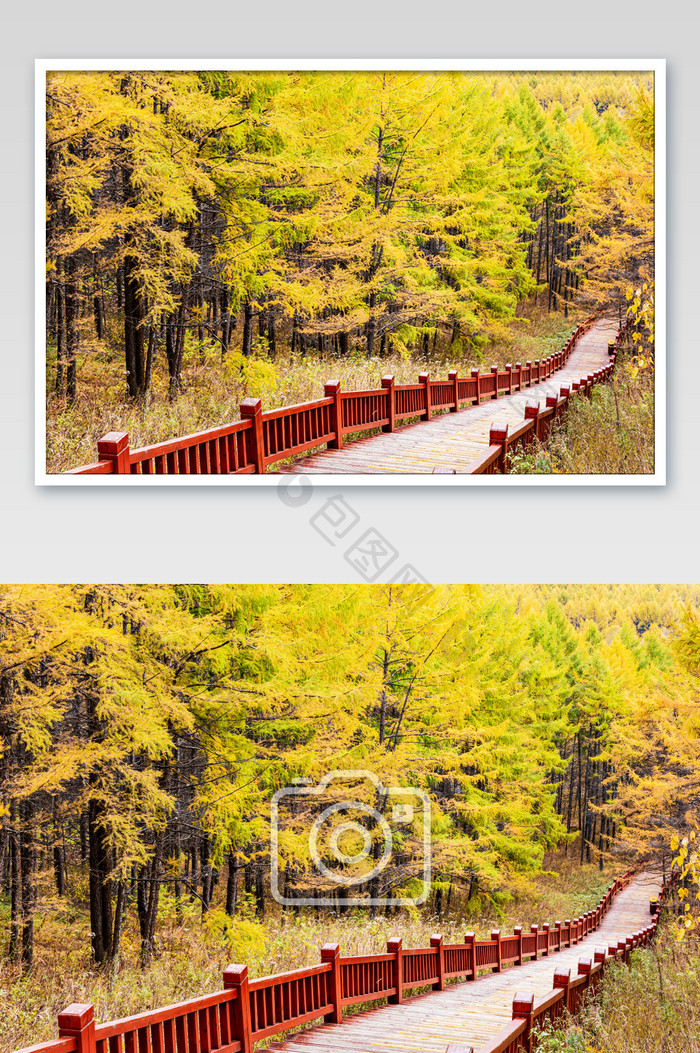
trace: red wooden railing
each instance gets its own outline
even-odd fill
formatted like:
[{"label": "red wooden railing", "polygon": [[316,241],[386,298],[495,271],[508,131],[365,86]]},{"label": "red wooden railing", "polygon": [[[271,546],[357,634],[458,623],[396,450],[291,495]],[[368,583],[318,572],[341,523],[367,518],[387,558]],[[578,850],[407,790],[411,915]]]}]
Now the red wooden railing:
[{"label": "red wooden railing", "polygon": [[[631,324],[631,320],[627,320],[620,328],[614,341],[609,344],[608,353],[609,359],[606,366],[568,385],[561,385],[559,395],[547,395],[544,409],[537,400],[530,400],[526,403],[523,423],[511,431],[507,423],[502,424],[494,423],[490,428],[489,446],[465,468],[464,474],[494,474],[507,472],[509,455],[519,450],[526,450],[532,446],[535,439],[545,442],[552,427],[570,404],[570,399],[577,395],[585,395],[590,398],[593,386],[597,383],[608,381],[613,373],[620,344]],[[439,474],[457,474],[451,470],[442,468]]]},{"label": "red wooden railing", "polygon": [[[554,974],[553,993],[536,999],[534,994],[518,994],[514,996],[512,1010],[513,1020],[486,1044],[479,1048],[478,1053],[518,1053],[523,1050],[529,1053],[536,1047],[538,1029],[544,1024],[552,1023],[567,1013],[575,1017],[588,997],[593,996],[608,966],[615,961],[629,965],[631,950],[648,945],[655,935],[658,924],[660,907],[668,882],[664,882],[658,900],[651,900],[652,919],[649,925],[608,947],[596,947],[593,956],[579,959],[577,975],[572,979],[570,969],[557,969]],[[472,1046],[461,1043],[451,1043],[447,1048],[447,1053],[477,1053]],[[631,874],[622,879],[622,887],[628,884]],[[587,923],[596,928],[595,915],[593,911],[593,920]]]},{"label": "red wooden railing", "polygon": [[[241,419],[230,424],[137,449],[130,449],[128,433],[110,432],[98,442],[98,461],[64,473],[74,475],[207,475],[264,473],[269,466],[323,445],[341,449],[347,436],[375,429],[393,433],[399,424],[409,419],[430,421],[434,411],[458,412],[463,405],[469,406],[516,392],[543,381],[565,365],[580,336],[589,330],[595,319],[590,318],[573,332],[562,349],[545,359],[507,365],[502,371],[495,365],[485,374],[474,368],[469,378],[459,378],[456,370],[449,373],[447,380],[432,380],[428,373],[420,373],[417,384],[396,385],[393,376],[384,376],[380,387],[372,390],[342,391],[339,382],[326,383],[323,399],[263,412],[260,400],[248,398],[240,404]],[[543,410],[540,428],[545,429],[549,414]],[[475,468],[474,472],[498,470],[488,466]]]},{"label": "red wooden railing", "polygon": [[[480,972],[500,972],[505,965],[516,964],[572,946],[599,926],[617,893],[629,883],[631,872],[611,885],[594,910],[572,920],[532,927],[529,934],[517,926],[511,936],[494,929],[489,940],[476,940],[473,932],[467,933],[463,944],[444,945],[442,935],[432,936],[429,948],[404,948],[400,937],[388,940],[386,953],[341,957],[338,944],[327,944],[321,950],[321,964],[249,981],[246,965],[230,965],[223,973],[223,991],[97,1026],[92,1005],[73,1004],[58,1016],[59,1039],[25,1048],[21,1053],[222,1053],[251,1052],[253,1043],[322,1018],[330,1022],[341,1022],[344,1007],[385,1000],[398,1005],[406,993],[423,986],[443,991],[448,979],[476,980]],[[571,981],[566,990],[571,1005],[579,988],[597,976],[596,969],[588,970],[583,979]],[[532,1027],[541,1014],[540,1003],[530,1010]],[[502,1045],[498,1050],[530,1047]],[[526,1034],[526,1023],[513,1041]],[[658,908],[650,927],[655,930]],[[634,936],[627,943],[636,947]]]}]

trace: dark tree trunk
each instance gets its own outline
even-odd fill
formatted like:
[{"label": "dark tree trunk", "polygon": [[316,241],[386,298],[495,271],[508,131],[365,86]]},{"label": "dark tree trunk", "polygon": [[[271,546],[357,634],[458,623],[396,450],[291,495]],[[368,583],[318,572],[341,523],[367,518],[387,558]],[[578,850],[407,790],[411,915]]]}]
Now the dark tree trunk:
[{"label": "dark tree trunk", "polygon": [[202,838],[201,849],[201,873],[202,895],[202,913],[206,913],[210,907],[212,890],[210,856],[210,843],[206,836]]},{"label": "dark tree trunk", "polygon": [[144,314],[142,295],[137,276],[137,259],[128,251],[133,241],[133,235],[127,235],[127,252],[124,259],[124,313],[125,357],[128,393],[133,398],[139,398],[144,392],[145,369],[143,320]]},{"label": "dark tree trunk", "polygon": [[148,343],[144,384],[144,393],[148,393],[151,387],[152,380],[153,366],[157,340],[158,327],[154,324],[149,326],[148,337]]},{"label": "dark tree trunk", "polygon": [[169,397],[171,402],[175,400],[182,387],[181,375],[184,355],[185,329],[189,308],[190,286],[186,285],[182,287],[180,304],[176,313],[170,316],[169,324],[166,333],[166,354],[168,362],[169,378]]},{"label": "dark tree trunk", "polygon": [[123,309],[123,269],[121,264],[119,264],[116,269],[116,305],[118,310]]},{"label": "dark tree trunk", "polygon": [[34,911],[36,900],[36,854],[34,840],[34,806],[31,799],[23,801],[20,805],[20,852],[21,874],[22,926],[22,947],[21,956],[23,964],[28,968],[32,967],[34,946]]},{"label": "dark tree trunk", "polygon": [[53,861],[56,889],[59,896],[65,895],[65,880],[64,859],[62,831],[58,811],[58,800],[54,795],[53,802],[53,835],[54,839],[53,850]]},{"label": "dark tree trunk", "polygon": [[60,396],[65,394],[66,329],[65,300],[65,292],[62,271],[62,265],[59,261],[57,265],[57,276],[55,296],[56,303],[55,307],[56,313],[56,341],[57,353],[55,387],[56,394]]},{"label": "dark tree trunk", "polygon": [[230,852],[228,855],[228,871],[225,909],[227,914],[232,917],[235,915],[238,891],[238,883],[239,867],[236,853]]},{"label": "dark tree trunk", "polygon": [[244,356],[249,357],[252,352],[253,320],[253,313],[251,304],[247,301],[244,306],[244,321],[242,341],[242,352]]},{"label": "dark tree trunk", "polygon": [[257,860],[255,870],[255,886],[256,908],[256,914],[261,917],[265,917],[264,872],[263,861]]},{"label": "dark tree trunk", "polygon": [[96,963],[101,964],[111,956],[112,926],[112,897],[111,882],[108,876],[111,868],[105,830],[102,825],[102,809],[97,801],[91,800],[89,804],[89,832],[90,908],[93,954]]},{"label": "dark tree trunk", "polygon": [[19,959],[20,951],[20,936],[22,916],[21,899],[21,874],[19,840],[17,828],[17,804],[13,801],[10,806],[10,913],[10,935],[8,951],[8,955],[11,961],[15,962]]},{"label": "dark tree trunk", "polygon": [[66,359],[66,394],[70,402],[75,401],[77,384],[77,360],[78,338],[77,326],[78,312],[78,293],[74,278],[75,265],[73,260],[69,258],[64,264],[64,272],[66,277],[65,290]]},{"label": "dark tree trunk", "polygon": [[80,849],[81,861],[84,862],[88,859],[88,814],[86,810],[83,810],[80,815],[79,825]]},{"label": "dark tree trunk", "polygon": [[114,916],[114,924],[111,943],[111,960],[116,961],[119,955],[121,942],[121,938],[126,907],[126,884],[124,880],[120,878],[117,884],[117,892]]},{"label": "dark tree trunk", "polygon": [[371,357],[374,353],[374,345],[376,333],[376,321],[374,316],[374,312],[376,307],[376,294],[373,290],[369,295],[368,300],[368,304],[370,315],[366,327],[366,349],[367,357]]},{"label": "dark tree trunk", "polygon": [[275,317],[274,308],[270,307],[268,310],[268,324],[267,335],[268,339],[269,355],[271,359],[275,359],[277,352]]},{"label": "dark tree trunk", "polygon": [[103,307],[100,280],[97,267],[97,254],[93,253],[93,305],[95,330],[98,341],[102,339],[104,334],[103,313]]}]

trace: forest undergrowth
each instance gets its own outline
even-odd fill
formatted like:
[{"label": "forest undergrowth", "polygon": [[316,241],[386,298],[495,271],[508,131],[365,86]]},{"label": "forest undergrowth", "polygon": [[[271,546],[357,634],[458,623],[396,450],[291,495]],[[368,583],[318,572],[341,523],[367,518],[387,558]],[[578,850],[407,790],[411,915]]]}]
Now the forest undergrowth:
[{"label": "forest undergrowth", "polygon": [[698,1053],[700,1049],[700,941],[677,943],[662,926],[657,943],[649,948],[633,952],[629,968],[618,964],[607,973],[594,1001],[587,1005],[575,1022],[565,1018],[560,1026],[546,1029],[541,1035],[537,1047],[540,1053],[669,1053]]},{"label": "forest undergrowth", "polygon": [[595,386],[590,399],[575,399],[567,410],[565,417],[544,443],[537,442],[526,451],[516,453],[511,457],[510,474],[653,474],[655,459],[654,432],[654,379],[651,373],[638,373],[630,363],[622,361],[609,384]]}]

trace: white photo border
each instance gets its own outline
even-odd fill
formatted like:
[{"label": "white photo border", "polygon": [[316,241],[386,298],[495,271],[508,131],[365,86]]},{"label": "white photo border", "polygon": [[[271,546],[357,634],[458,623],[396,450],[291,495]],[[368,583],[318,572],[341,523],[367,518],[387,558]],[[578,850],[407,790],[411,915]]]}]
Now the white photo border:
[{"label": "white photo border", "polygon": [[655,148],[655,224],[655,471],[647,475],[457,475],[453,476],[416,473],[354,474],[314,474],[314,486],[411,486],[463,487],[468,486],[664,486],[666,482],[666,60],[634,58],[614,59],[559,59],[543,58],[501,59],[433,58],[409,59],[392,57],[379,59],[262,58],[258,59],[113,59],[57,58],[35,59],[35,486],[237,486],[278,486],[279,475],[197,476],[66,475],[46,472],[46,341],[45,280],[46,243],[45,199],[46,177],[46,74],[58,70],[277,70],[516,71],[636,71],[654,74]]}]

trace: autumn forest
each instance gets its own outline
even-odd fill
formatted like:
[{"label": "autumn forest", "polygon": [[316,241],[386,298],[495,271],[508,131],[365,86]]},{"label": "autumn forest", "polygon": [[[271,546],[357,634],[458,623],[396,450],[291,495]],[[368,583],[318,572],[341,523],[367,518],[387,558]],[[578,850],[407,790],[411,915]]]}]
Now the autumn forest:
[{"label": "autumn forest", "polygon": [[[670,864],[672,840],[691,828],[699,799],[697,675],[700,668],[700,593],[695,586],[170,586],[8,586],[0,592],[0,710],[2,806],[0,833],[0,971],[18,1013],[5,1018],[15,1045],[23,1045],[23,1011],[33,1004],[49,1034],[67,982],[101,988],[106,1013],[206,987],[227,955],[256,961],[258,972],[273,972],[304,955],[299,946],[324,926],[342,926],[344,942],[368,939],[386,922],[452,926],[524,910],[544,887],[566,911],[638,857]],[[416,891],[421,843],[413,827],[401,836],[378,884],[359,885],[365,908],[298,906],[293,903],[320,888],[303,814],[280,820],[277,854],[288,906],[272,897],[270,823],[272,795],[302,777],[316,782],[333,769],[372,770],[387,786],[420,788],[431,800],[431,874],[427,901],[420,909],[391,905]],[[60,969],[51,964],[58,942],[62,945]],[[379,891],[386,905],[371,906]]]},{"label": "autumn forest", "polygon": [[[577,321],[602,308],[622,320],[631,301],[648,322],[653,309],[654,247],[654,75],[630,72],[94,72],[51,72],[47,78],[47,365],[48,471],[60,471],[92,459],[96,439],[110,429],[127,430],[138,445],[237,419],[241,397],[258,396],[268,408],[320,396],[324,379],[340,378],[346,386],[374,387],[388,370],[400,381],[415,380],[418,371],[539,357],[558,347]],[[653,397],[653,324],[646,325],[629,367],[633,404],[648,414]]]}]

